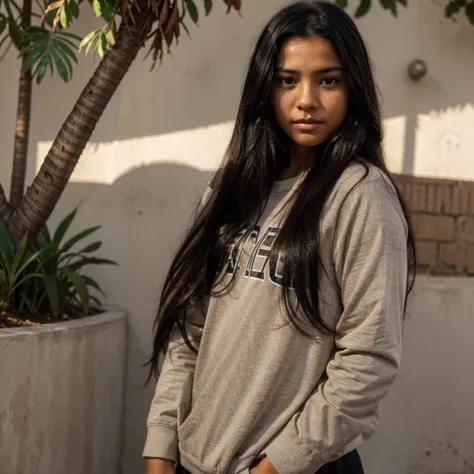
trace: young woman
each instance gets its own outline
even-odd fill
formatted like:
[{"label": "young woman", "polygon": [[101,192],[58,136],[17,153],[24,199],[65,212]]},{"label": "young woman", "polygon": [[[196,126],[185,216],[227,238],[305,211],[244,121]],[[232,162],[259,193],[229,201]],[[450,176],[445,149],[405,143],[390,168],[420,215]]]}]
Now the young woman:
[{"label": "young woman", "polygon": [[[367,51],[354,23],[342,10],[327,2],[307,0],[288,6],[275,15],[261,33],[251,59],[232,139],[221,167],[204,198],[198,216],[175,257],[165,283],[159,311],[150,368],[159,377],[148,420],[148,435],[144,451],[148,474],[188,473],[197,474],[299,474],[330,473],[359,474],[363,472],[356,448],[377,429],[380,403],[396,376],[400,360],[401,327],[407,294],[413,281],[414,249],[406,213],[382,157],[382,127],[376,90]],[[163,348],[166,353],[161,370],[158,365]]]}]

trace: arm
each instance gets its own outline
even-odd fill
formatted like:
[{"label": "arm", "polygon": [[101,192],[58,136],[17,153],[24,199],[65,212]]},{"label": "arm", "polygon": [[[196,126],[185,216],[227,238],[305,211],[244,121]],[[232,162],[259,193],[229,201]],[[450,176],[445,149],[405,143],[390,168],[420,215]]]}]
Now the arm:
[{"label": "arm", "polygon": [[304,405],[266,449],[268,468],[265,472],[277,472],[281,474],[312,474],[329,461],[332,456],[352,447],[361,435],[372,433],[378,424],[379,405],[395,378],[399,366],[401,347],[401,322],[403,317],[407,280],[407,228],[405,219],[394,190],[378,172],[370,175],[351,192],[342,207],[333,252],[334,269],[340,289],[343,311],[337,326],[336,351],[326,368],[326,378],[320,383]]},{"label": "arm", "polygon": [[[146,474],[165,474],[174,472],[169,470],[178,459],[178,421],[182,422],[189,410],[197,353],[190,350],[186,344],[178,327],[176,325],[172,331],[165,357],[149,413],[147,424],[148,429],[146,442],[143,455],[147,460],[147,469]],[[187,334],[195,349],[198,350],[204,324],[208,301],[204,301],[201,306],[193,308],[187,318],[186,324]],[[213,192],[211,188],[207,187],[196,212],[201,212],[212,197]]]},{"label": "arm", "polygon": [[[147,424],[147,437],[143,455],[147,458],[159,458],[176,462],[178,458],[178,423],[183,421],[190,408],[191,395],[197,356],[185,343],[179,329],[176,325],[172,331],[162,367],[149,413]],[[186,324],[188,336],[196,350],[198,350],[204,322],[204,310],[194,308],[187,317]]]},{"label": "arm", "polygon": [[146,470],[145,474],[175,474],[175,470],[173,462],[169,460],[148,458],[146,461]]}]

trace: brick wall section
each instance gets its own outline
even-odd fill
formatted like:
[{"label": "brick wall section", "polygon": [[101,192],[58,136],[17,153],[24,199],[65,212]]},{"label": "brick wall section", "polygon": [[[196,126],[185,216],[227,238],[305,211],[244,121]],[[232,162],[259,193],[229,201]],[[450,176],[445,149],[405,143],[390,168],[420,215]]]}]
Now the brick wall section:
[{"label": "brick wall section", "polygon": [[405,175],[394,175],[395,179],[405,199],[411,214],[417,249],[418,266],[421,273],[425,273],[445,275],[474,275],[474,182],[453,181],[449,180],[421,178]]}]

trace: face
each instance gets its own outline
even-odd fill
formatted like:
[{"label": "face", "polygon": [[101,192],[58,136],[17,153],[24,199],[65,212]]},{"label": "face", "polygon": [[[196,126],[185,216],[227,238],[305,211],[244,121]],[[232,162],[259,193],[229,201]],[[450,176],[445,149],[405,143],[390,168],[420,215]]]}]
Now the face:
[{"label": "face", "polygon": [[313,36],[308,38],[293,37],[285,43],[281,51],[277,65],[271,99],[277,121],[282,129],[290,138],[293,142],[294,148],[299,149],[317,146],[325,141],[340,127],[346,116],[348,104],[348,89],[342,65],[330,41],[321,36]]}]

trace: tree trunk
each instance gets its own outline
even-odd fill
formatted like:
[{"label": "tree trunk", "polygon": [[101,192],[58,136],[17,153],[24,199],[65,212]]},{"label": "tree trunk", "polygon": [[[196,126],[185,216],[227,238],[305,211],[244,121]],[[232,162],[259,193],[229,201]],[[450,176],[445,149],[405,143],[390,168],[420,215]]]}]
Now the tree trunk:
[{"label": "tree trunk", "polygon": [[38,232],[46,223],[66,186],[73,171],[98,121],[121,81],[136,57],[140,47],[140,40],[145,30],[150,28],[151,24],[147,19],[147,13],[135,14],[135,24],[123,22],[119,29],[115,46],[102,60],[74,106],[72,111],[62,126],[35,179],[11,217],[8,230],[17,244],[27,232],[30,244]]},{"label": "tree trunk", "polygon": [[[10,204],[14,209],[19,205],[23,196],[27,163],[30,121],[32,88],[32,76],[31,69],[25,72],[23,67],[28,55],[22,57],[21,69],[19,80],[19,87],[14,148],[13,165],[11,178],[10,197]],[[23,34],[31,24],[31,14],[32,0],[24,0],[22,14],[22,30]]]},{"label": "tree trunk", "polygon": [[6,198],[2,185],[0,183],[0,220],[5,221],[3,222],[8,222],[13,211]]}]

